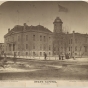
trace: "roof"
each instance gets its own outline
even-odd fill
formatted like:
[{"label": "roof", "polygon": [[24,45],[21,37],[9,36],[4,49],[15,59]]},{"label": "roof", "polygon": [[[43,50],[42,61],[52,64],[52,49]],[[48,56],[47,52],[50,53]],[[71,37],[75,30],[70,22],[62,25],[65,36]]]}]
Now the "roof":
[{"label": "roof", "polygon": [[58,17],[57,16],[53,23],[59,23],[57,22],[62,23],[62,20]]},{"label": "roof", "polygon": [[[52,33],[50,30],[41,25],[34,26],[30,25],[32,26],[29,26],[25,24],[25,26],[24,26],[17,25],[8,32],[8,33],[4,36],[9,35],[14,32],[14,33],[21,32],[30,31],[41,32],[48,33]],[[25,30],[24,28],[25,27]]]},{"label": "roof", "polygon": [[[79,37],[88,37],[88,34],[84,34],[78,33],[74,33],[74,35],[76,38]],[[66,34],[71,38],[73,35],[73,33],[68,33],[70,34]]]}]

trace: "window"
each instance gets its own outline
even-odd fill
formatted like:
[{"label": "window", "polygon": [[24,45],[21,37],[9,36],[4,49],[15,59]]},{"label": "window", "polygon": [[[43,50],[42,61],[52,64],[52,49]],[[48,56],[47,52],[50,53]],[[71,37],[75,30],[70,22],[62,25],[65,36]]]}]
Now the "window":
[{"label": "window", "polygon": [[74,54],[77,55],[77,53]]},{"label": "window", "polygon": [[69,46],[69,50],[70,52],[70,48]]},{"label": "window", "polygon": [[42,44],[40,44],[40,50],[42,50]]},{"label": "window", "polygon": [[9,37],[8,40],[9,42]]},{"label": "window", "polygon": [[13,44],[13,51],[15,51],[15,44]]},{"label": "window", "polygon": [[34,57],[36,55],[34,51],[33,54]]},{"label": "window", "polygon": [[72,48],[71,46],[71,50],[72,52]]},{"label": "window", "polygon": [[77,39],[75,39],[75,43],[77,43]]},{"label": "window", "polygon": [[18,51],[20,48],[20,44],[18,44]]},{"label": "window", "polygon": [[85,38],[85,42],[87,43],[87,38]]},{"label": "window", "polygon": [[87,52],[87,46],[84,46],[85,52]]},{"label": "window", "polygon": [[42,41],[42,36],[40,36],[40,41]]},{"label": "window", "polygon": [[12,41],[14,41],[14,37],[12,37]]},{"label": "window", "polygon": [[75,46],[75,51],[77,51],[77,46]]},{"label": "window", "polygon": [[11,51],[11,44],[9,44],[9,51]]},{"label": "window", "polygon": [[50,51],[49,54],[50,55],[51,55]]},{"label": "window", "polygon": [[7,50],[7,45],[6,47],[6,52]]},{"label": "window", "polygon": [[19,40],[19,35],[18,37],[18,42]]},{"label": "window", "polygon": [[26,52],[26,56],[28,56],[28,52]]},{"label": "window", "polygon": [[69,45],[70,43],[70,38],[69,40]]},{"label": "window", "polygon": [[71,40],[71,45],[72,43],[72,38]]},{"label": "window", "polygon": [[50,41],[50,36],[49,39]]},{"label": "window", "polygon": [[18,56],[20,56],[20,52],[18,52]]},{"label": "window", "polygon": [[45,40],[45,35],[44,37],[44,42]]},{"label": "window", "polygon": [[49,46],[49,50],[51,50],[50,44]]},{"label": "window", "polygon": [[28,35],[26,35],[26,41],[28,41]]},{"label": "window", "polygon": [[35,41],[35,35],[33,35],[33,41]]},{"label": "window", "polygon": [[26,49],[28,49],[28,44],[26,44]]},{"label": "window", "polygon": [[80,46],[80,50],[81,52],[81,48]]},{"label": "window", "polygon": [[33,49],[35,49],[35,45],[33,45]]},{"label": "window", "polygon": [[61,50],[63,50],[63,47],[61,47]]},{"label": "window", "polygon": [[46,50],[46,46],[44,44],[44,50]]},{"label": "window", "polygon": [[56,51],[56,48],[54,46],[54,51]]}]

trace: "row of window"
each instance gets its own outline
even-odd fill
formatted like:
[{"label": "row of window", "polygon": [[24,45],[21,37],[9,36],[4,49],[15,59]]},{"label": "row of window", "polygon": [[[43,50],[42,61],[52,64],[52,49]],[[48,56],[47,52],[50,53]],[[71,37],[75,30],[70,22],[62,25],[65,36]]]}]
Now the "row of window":
[{"label": "row of window", "polygon": [[[41,49],[46,50],[47,49],[46,45],[40,45],[40,50],[43,50]],[[28,44],[26,44],[26,49],[28,49]],[[36,49],[35,45],[33,45],[33,49]],[[51,50],[51,46],[49,44],[49,50]]]},{"label": "row of window", "polygon": [[[60,49],[60,48],[58,48],[54,47],[54,51],[59,51]],[[63,47],[62,48],[61,46],[61,50],[63,50]]]},{"label": "row of window", "polygon": [[[46,36],[44,36],[40,35],[40,41],[46,41],[47,40]],[[36,41],[36,37],[37,36],[33,35],[33,41]],[[28,35],[26,35],[26,41],[28,41]],[[19,42],[21,38],[19,37],[21,36],[18,36],[18,40]],[[12,41],[14,41],[14,37],[12,37]],[[49,37],[49,41],[51,38],[52,37]],[[11,41],[9,39],[8,37],[8,41]],[[7,39],[6,38],[6,40],[7,40]]]},{"label": "row of window", "polygon": [[[75,51],[79,50],[78,49],[77,45],[76,47],[75,45]],[[72,51],[72,47],[69,47],[69,51]],[[82,46],[81,48],[80,46],[80,52],[81,50]]]},{"label": "row of window", "polygon": [[[54,51],[57,51],[58,50],[59,52],[60,48],[56,48],[54,47]],[[78,50],[78,47],[77,46],[75,46],[75,51],[77,51]],[[72,51],[72,47],[69,47],[69,51]],[[61,47],[61,50],[63,50],[63,47]],[[80,47],[80,51],[81,51],[81,47]],[[85,49],[86,49],[86,48]],[[86,50],[85,50],[86,51]]]},{"label": "row of window", "polygon": [[[40,41],[46,41],[47,37],[46,39],[46,36],[44,36],[40,35]],[[33,35],[33,41],[36,41],[36,37],[37,36]],[[26,35],[26,41],[28,41],[28,35]],[[20,36],[18,36],[18,41],[20,41]],[[50,36],[49,39],[50,41]]]},{"label": "row of window", "polygon": [[[44,53],[46,52],[40,52],[40,56],[44,56]],[[34,55],[32,56],[37,56],[36,52],[31,53]],[[26,52],[25,54],[26,56],[30,55],[30,53]],[[18,52],[18,56],[20,56],[20,52]],[[51,55],[51,52],[49,52],[49,55]]]},{"label": "row of window", "polygon": [[72,44],[72,39],[69,39],[69,44]]},{"label": "row of window", "polygon": [[[12,51],[15,51],[15,45],[13,44],[13,46],[11,46],[11,44],[9,44],[9,51],[11,51],[11,49],[12,49]],[[44,46],[40,45],[40,50],[44,49],[43,50],[46,50],[48,48],[44,45]],[[18,49],[20,49],[21,47],[20,44],[18,44]],[[26,44],[25,48],[28,49],[28,44]],[[35,45],[33,45],[33,49],[36,49]],[[51,46],[49,45],[49,50],[51,50]],[[11,47],[12,47],[12,48]]]},{"label": "row of window", "polygon": [[[69,39],[69,44],[72,44],[73,42],[73,40],[71,39]],[[75,41],[76,45],[78,41],[77,40],[76,38]],[[87,42],[87,39],[85,39],[85,42]]]}]

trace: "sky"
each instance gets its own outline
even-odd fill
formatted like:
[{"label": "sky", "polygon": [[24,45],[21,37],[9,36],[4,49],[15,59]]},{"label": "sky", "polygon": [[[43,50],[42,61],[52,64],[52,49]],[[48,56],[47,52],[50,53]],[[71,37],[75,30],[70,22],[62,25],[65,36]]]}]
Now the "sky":
[{"label": "sky", "polygon": [[[54,28],[53,23],[56,17],[60,17],[60,19],[61,19],[63,23],[63,27],[64,29],[70,31],[68,32],[76,31],[74,32],[84,33],[88,33],[88,3],[87,3],[83,1],[51,1],[53,2],[49,1],[11,1],[7,2],[9,1],[3,3],[0,1],[0,31],[1,31],[0,38],[0,42],[4,42],[4,35],[8,32],[8,28],[12,29],[15,25],[23,25],[25,23],[30,26],[30,25],[34,25],[35,26],[40,24],[41,25],[42,25],[52,31],[53,31]],[[68,12],[59,12],[58,4],[59,4],[64,7],[68,9]]]}]

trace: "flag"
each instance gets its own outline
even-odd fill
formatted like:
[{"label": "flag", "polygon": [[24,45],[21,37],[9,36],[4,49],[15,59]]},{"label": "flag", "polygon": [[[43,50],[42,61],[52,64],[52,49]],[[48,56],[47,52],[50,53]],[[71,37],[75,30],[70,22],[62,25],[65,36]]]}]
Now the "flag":
[{"label": "flag", "polygon": [[59,12],[68,12],[68,9],[67,8],[60,5],[58,5],[59,9]]}]

